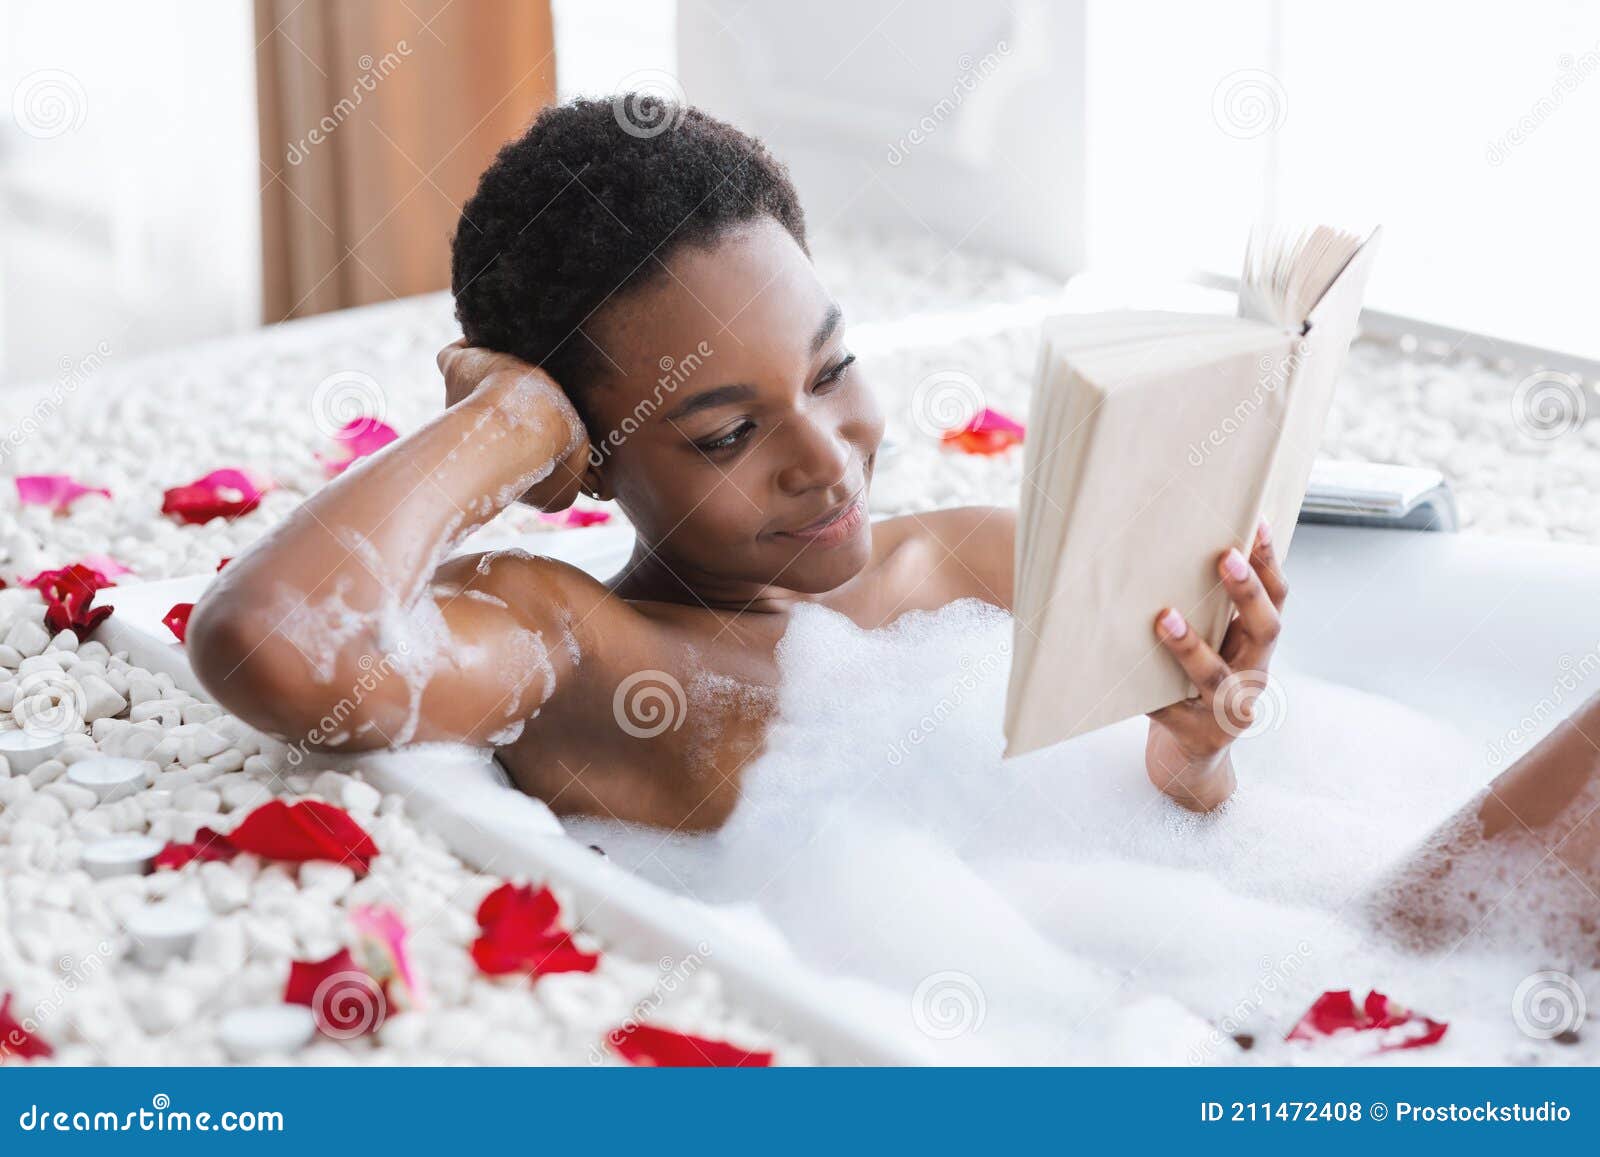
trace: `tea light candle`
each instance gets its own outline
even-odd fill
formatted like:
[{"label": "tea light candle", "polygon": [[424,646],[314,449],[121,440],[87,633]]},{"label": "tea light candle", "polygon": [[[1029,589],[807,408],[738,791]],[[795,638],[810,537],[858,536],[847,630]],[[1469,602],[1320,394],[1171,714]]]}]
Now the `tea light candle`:
[{"label": "tea light candle", "polygon": [[152,861],[161,851],[164,845],[161,841],[145,835],[118,835],[100,839],[86,845],[81,854],[82,866],[91,877],[97,879],[148,874],[152,869]]},{"label": "tea light candle", "polygon": [[36,733],[20,729],[0,732],[0,754],[5,757],[14,776],[27,774],[43,762],[56,756],[64,748],[64,735],[52,733]]},{"label": "tea light candle", "polygon": [[123,757],[105,756],[94,756],[72,764],[67,771],[68,782],[90,789],[102,803],[111,802],[137,794],[150,782],[156,767],[152,762]]},{"label": "tea light candle", "polygon": [[219,1024],[219,1037],[225,1049],[235,1061],[245,1062],[265,1057],[286,1056],[295,1053],[310,1042],[316,1031],[315,1017],[311,1009],[302,1005],[281,1003],[235,1009],[224,1015]]},{"label": "tea light candle", "polygon": [[158,968],[170,961],[188,955],[198,934],[210,920],[209,911],[194,904],[176,900],[150,904],[132,911],[124,920],[124,927],[133,939],[134,957],[147,968]]}]

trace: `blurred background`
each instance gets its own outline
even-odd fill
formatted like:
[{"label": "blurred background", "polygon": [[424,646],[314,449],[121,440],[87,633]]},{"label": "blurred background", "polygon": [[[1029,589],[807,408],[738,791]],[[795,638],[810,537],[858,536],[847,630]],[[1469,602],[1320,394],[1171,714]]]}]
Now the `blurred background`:
[{"label": "blurred background", "polygon": [[305,315],[444,287],[447,237],[483,163],[545,102],[584,92],[674,91],[763,135],[794,169],[814,223],[936,237],[947,245],[1005,255],[1057,276],[1091,269],[1235,272],[1247,223],[1262,212],[1386,223],[1389,237],[1369,302],[1381,310],[1585,357],[1600,356],[1593,278],[1600,252],[1591,206],[1599,177],[1600,11],[1576,0],[1521,3],[1513,20],[1453,19],[1434,5],[1132,2],[965,4],[942,0],[835,0],[783,6],[724,0],[224,0],[209,3],[13,0],[0,15],[0,71],[12,108],[0,125],[0,380],[47,376],[62,355],[106,341],[121,356]]},{"label": "blurred background", "polygon": [[[802,6],[714,0],[225,0],[211,3],[13,0],[0,15],[0,79],[12,105],[0,122],[0,383],[67,390],[165,351],[178,357],[212,339],[259,335],[250,356],[273,363],[282,323],[406,298],[419,304],[399,319],[418,347],[448,335],[448,286],[448,240],[481,168],[545,103],[578,95],[644,92],[695,103],[761,136],[790,167],[803,196],[819,265],[856,320],[925,322],[908,346],[966,332],[970,347],[889,367],[912,382],[953,359],[1014,410],[1025,406],[1038,309],[989,324],[984,313],[1069,288],[1074,309],[1190,303],[1143,286],[1232,287],[1251,224],[1315,221],[1386,229],[1359,344],[1323,447],[1326,456],[1436,468],[1457,487],[1467,528],[1600,542],[1600,486],[1594,272],[1600,263],[1591,205],[1600,177],[1600,10],[1579,0],[1529,0],[1511,20],[1452,19],[1438,6],[1353,2],[1311,6],[1264,0],[1201,6],[1173,0],[971,3],[954,0],[822,0]],[[391,342],[386,373],[416,375],[384,392],[436,406],[425,360]],[[920,478],[882,500],[887,511],[928,501]],[[1009,471],[969,487],[973,496],[1016,482]],[[328,351],[299,375],[342,367]],[[977,339],[1014,329],[1003,349]]]}]

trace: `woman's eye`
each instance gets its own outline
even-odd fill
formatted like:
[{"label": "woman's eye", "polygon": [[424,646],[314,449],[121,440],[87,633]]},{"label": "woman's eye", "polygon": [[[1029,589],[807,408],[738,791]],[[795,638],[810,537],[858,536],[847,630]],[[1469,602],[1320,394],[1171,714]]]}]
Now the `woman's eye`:
[{"label": "woman's eye", "polygon": [[817,382],[817,388],[822,388],[833,384],[839,381],[848,369],[856,360],[856,355],[848,354],[841,359],[838,363],[827,371]]},{"label": "woman's eye", "polygon": [[704,452],[708,453],[730,449],[743,440],[754,427],[753,423],[745,421],[737,427],[725,434],[710,440],[697,442],[696,446]]}]

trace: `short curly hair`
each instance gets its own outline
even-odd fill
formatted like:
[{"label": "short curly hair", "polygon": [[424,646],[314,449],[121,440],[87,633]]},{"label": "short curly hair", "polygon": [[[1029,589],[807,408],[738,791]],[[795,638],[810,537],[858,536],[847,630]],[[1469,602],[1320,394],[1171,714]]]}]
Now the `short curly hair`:
[{"label": "short curly hair", "polygon": [[452,246],[452,284],[457,316],[468,344],[511,354],[547,370],[578,402],[603,365],[603,357],[580,330],[612,295],[665,275],[662,263],[678,246],[708,243],[732,227],[770,215],[806,250],[805,224],[798,197],[783,165],[756,139],[698,110],[636,93],[610,99],[579,99],[543,109],[523,136],[502,148],[462,211]]}]

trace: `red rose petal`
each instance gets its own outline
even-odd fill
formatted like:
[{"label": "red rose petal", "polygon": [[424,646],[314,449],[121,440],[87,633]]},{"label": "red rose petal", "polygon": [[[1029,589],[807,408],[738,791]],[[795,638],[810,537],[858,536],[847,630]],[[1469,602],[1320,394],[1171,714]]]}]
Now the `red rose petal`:
[{"label": "red rose petal", "polygon": [[187,626],[190,615],[194,607],[194,603],[180,603],[174,605],[167,613],[162,620],[180,643],[185,643]]},{"label": "red rose petal", "polygon": [[153,868],[181,868],[194,861],[230,861],[240,852],[228,837],[204,826],[197,829],[194,841],[190,843],[169,842],[153,860]]},{"label": "red rose petal", "polygon": [[771,1067],[774,1055],[768,1051],[747,1051],[722,1041],[716,1041],[650,1025],[628,1025],[610,1032],[607,1039],[612,1048],[632,1064],[639,1066],[686,1067]]},{"label": "red rose petal", "polygon": [[506,883],[489,894],[481,904],[478,912],[481,934],[471,947],[471,955],[481,971],[492,976],[523,972],[531,977],[558,972],[594,971],[600,956],[581,950],[559,924],[560,906],[550,889]]},{"label": "red rose petal", "polygon": [[275,799],[256,808],[228,837],[235,848],[271,859],[290,861],[326,860],[349,865],[359,874],[365,874],[380,851],[366,831],[341,808],[316,800],[304,800],[291,804],[281,799]]},{"label": "red rose petal", "polygon": [[1412,1031],[1387,1040],[1376,1048],[1380,1052],[1422,1047],[1437,1043],[1446,1033],[1449,1024],[1413,1012],[1376,990],[1370,990],[1359,1008],[1349,990],[1324,991],[1289,1033],[1285,1039],[1307,1041],[1322,1038],[1341,1032],[1359,1032],[1388,1030],[1410,1026]]},{"label": "red rose petal", "polygon": [[0,1061],[16,1058],[21,1059],[47,1058],[53,1055],[53,1050],[49,1044],[23,1026],[10,1012],[12,994],[8,993],[0,1001]]},{"label": "red rose petal", "polygon": [[318,1029],[326,1035],[343,1040],[371,1033],[381,1027],[389,1014],[385,988],[357,964],[349,948],[343,949],[321,961],[292,961],[284,993],[284,1002],[304,1005],[312,1009]]},{"label": "red rose petal", "polygon": [[218,563],[215,570],[219,573],[233,560],[232,556],[224,556]]},{"label": "red rose petal", "polygon": [[271,483],[259,482],[242,470],[227,468],[213,471],[191,483],[164,491],[162,512],[189,524],[202,524],[216,517],[232,518],[241,516],[254,510],[271,487]]}]

